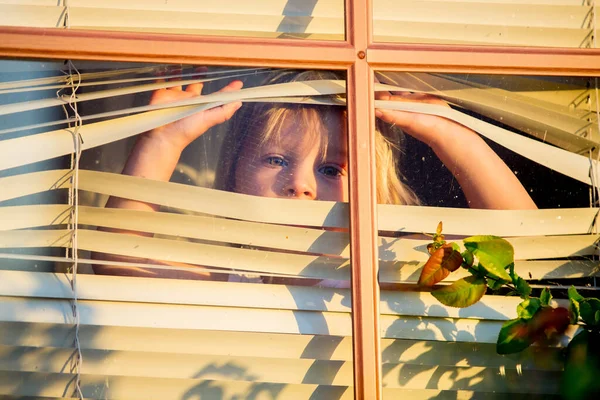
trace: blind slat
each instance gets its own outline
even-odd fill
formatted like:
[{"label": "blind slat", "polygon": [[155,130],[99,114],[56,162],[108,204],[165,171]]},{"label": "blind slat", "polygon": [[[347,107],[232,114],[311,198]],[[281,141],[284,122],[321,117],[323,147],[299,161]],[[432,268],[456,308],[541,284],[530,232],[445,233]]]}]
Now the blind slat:
[{"label": "blind slat", "polygon": [[[141,328],[85,325],[80,327],[81,349],[127,351],[158,353],[212,355],[236,355],[248,357],[262,357],[268,354],[276,354],[277,358],[352,361],[352,346],[350,337],[258,333],[154,328]],[[388,364],[407,363],[434,366],[478,366],[514,368],[561,371],[563,366],[558,357],[559,348],[548,348],[532,347],[519,354],[508,357],[496,354],[495,344],[425,341],[402,339],[381,339],[383,361]],[[72,349],[73,325],[58,324],[3,322],[0,326],[0,344],[7,346],[46,347]],[[540,364],[535,358],[541,353],[547,356],[545,363]]]},{"label": "blind slat", "polygon": [[[315,253],[338,254],[344,257],[349,257],[348,238],[346,233],[242,221],[227,220],[222,218],[120,209],[109,209],[81,206],[79,210],[79,224],[88,225],[206,240],[218,242],[231,243]],[[549,235],[579,235],[588,233],[596,213],[593,209],[551,209],[523,212],[523,219],[515,218],[515,224],[532,221],[549,225],[552,220],[556,221],[556,228],[542,229],[535,233]],[[25,206],[4,207],[0,209],[0,231],[27,228],[65,224],[70,209],[68,205],[31,205]],[[426,260],[428,253],[423,250],[428,241],[407,239],[400,241],[380,236],[379,243],[381,248],[380,259],[389,261],[414,259],[422,261]],[[445,209],[408,207],[404,210],[394,206],[386,209],[394,214],[383,213],[385,218],[394,218],[406,220],[408,214],[412,211],[418,214],[414,219],[425,218],[433,220],[437,217],[441,218]],[[448,221],[459,220],[461,214],[488,216],[485,223],[496,224],[507,216],[507,211],[489,211],[462,210],[457,215],[443,221],[446,228]],[[471,232],[482,232],[470,226]],[[513,231],[512,235],[529,233]],[[537,258],[528,254],[527,258]],[[435,211],[440,214],[429,215]],[[564,240],[576,240],[571,237]],[[519,260],[526,258],[517,256]]]},{"label": "blind slat", "polygon": [[[145,10],[168,11],[220,13],[227,13],[233,10],[249,14],[304,16],[341,17],[343,12],[343,3],[339,0],[320,0],[305,4],[301,3],[291,3],[287,0],[254,0],[251,4],[243,0],[226,0],[219,2],[208,3],[204,2],[200,3],[194,0],[170,0],[166,2],[162,0],[129,0],[125,2],[117,0],[106,0],[102,2],[91,0],[70,0],[69,5],[73,7],[114,9],[119,10]],[[0,4],[14,4],[56,6],[56,1],[52,0],[1,0]]]},{"label": "blind slat", "polygon": [[[521,261],[517,260],[515,263],[515,270],[519,275],[525,279],[539,280],[544,279],[568,279],[592,277],[596,277],[600,276],[600,272],[596,268],[597,262],[590,260],[555,260],[533,261]],[[380,273],[379,278],[380,282],[391,283],[417,283],[423,266],[426,262],[418,262],[410,261],[397,263],[396,265],[380,264]],[[447,282],[452,282],[470,275],[467,271],[459,270],[452,274],[443,281]]]},{"label": "blind slat", "polygon": [[[305,384],[353,386],[352,362],[299,359],[283,359],[270,357],[218,356],[186,354],[152,353],[124,351],[83,350],[83,357],[86,361],[82,366],[81,373],[85,375],[100,375],[125,378],[130,377],[143,377],[189,379],[207,379],[223,382],[232,381],[265,382],[293,384]],[[16,371],[58,373],[63,372],[65,363],[72,355],[72,349],[0,346],[0,371]],[[230,365],[242,373],[228,374],[225,368],[221,369],[219,365]]]},{"label": "blind slat", "polygon": [[481,1],[476,4],[458,1],[404,0],[375,0],[373,13],[374,25],[378,25],[383,21],[393,20],[403,23],[409,22],[432,23],[476,24],[487,24],[507,27],[512,26],[541,27],[571,28],[580,29],[582,24],[589,16],[591,6],[577,5],[554,5],[528,4],[527,0],[516,4],[504,4],[495,1],[491,2]]},{"label": "blind slat", "polygon": [[[297,384],[262,383],[206,380],[201,378],[193,379],[146,378],[142,377],[115,377],[99,375],[84,375],[80,378],[86,383],[82,388],[84,397],[92,399],[121,399],[146,400],[150,398],[158,398],[168,400],[179,400],[188,396],[192,393],[196,396],[211,398],[216,392],[224,398],[246,398],[252,395],[257,396],[268,395],[275,393],[282,398],[305,399],[320,399],[325,400],[333,398],[343,400],[353,400],[353,392],[351,388],[341,386]],[[75,375],[66,373],[59,374],[27,372],[7,372],[0,373],[0,395],[63,397],[66,388],[72,388]]]},{"label": "blind slat", "polygon": [[[81,325],[106,325],[126,327],[145,327],[179,329],[191,329],[319,335],[351,336],[351,319],[349,313],[321,312],[244,308],[180,305],[172,305],[149,303],[129,303],[80,300],[78,304]],[[503,321],[467,319],[463,318],[434,318],[380,315],[381,334],[383,338],[423,340],[435,340],[451,342],[468,342],[495,343]],[[64,300],[56,300],[12,297],[2,297],[3,306],[0,310],[0,322],[59,323],[69,322],[71,311],[70,301]],[[565,345],[577,332],[577,326],[570,326],[560,344]]]},{"label": "blind slat", "polygon": [[[83,375],[103,375],[113,377],[146,377],[188,379],[207,379],[223,382],[236,381],[352,386],[352,362],[296,360],[261,357],[219,356],[156,354],[133,352],[93,350],[83,350],[83,356],[88,362],[81,366]],[[382,366],[386,372],[383,383],[387,388],[465,390],[473,388],[469,378],[480,378],[477,390],[486,391],[521,392],[526,381],[528,393],[554,393],[558,391],[558,384],[548,385],[550,381],[559,382],[560,371],[527,370],[512,368],[504,368],[505,375],[499,375],[496,368],[479,367],[437,366],[409,364],[394,364],[384,363]],[[0,346],[0,369],[6,371],[17,371],[51,373],[63,372],[65,362],[73,354],[70,349],[62,349]],[[230,374],[216,365],[234,365],[238,373]],[[443,376],[435,381],[434,376]]]},{"label": "blind slat", "polygon": [[63,27],[63,22],[64,18],[63,11],[63,7],[49,6],[6,5],[0,4],[0,26],[12,26],[16,25],[26,27],[53,28],[59,28]]},{"label": "blind slat", "polygon": [[374,39],[379,42],[420,43],[453,44],[466,44],[516,46],[558,47],[581,48],[588,48],[591,41],[592,29],[540,28],[489,26],[479,26],[475,25],[465,26],[443,23],[426,24],[422,23],[401,23],[383,21],[374,27]]},{"label": "blind slat", "polygon": [[[435,95],[469,110],[474,111],[533,136],[545,142],[551,143],[569,151],[580,153],[594,148],[599,140],[598,131],[598,126],[587,120],[590,114],[589,110],[574,111],[571,104],[562,106],[528,97],[505,90],[453,77],[445,77],[432,74],[406,73],[381,73],[380,76],[387,81],[413,90]],[[582,86],[577,97],[582,98],[590,92]],[[547,85],[549,89],[553,88],[553,83],[548,81]],[[575,96],[570,103],[575,102]]]},{"label": "blind slat", "polygon": [[[201,266],[216,267],[261,273],[280,274],[310,278],[347,280],[349,272],[348,259],[243,249],[172,240],[79,229],[78,234],[79,249],[130,257],[196,264]],[[515,238],[509,240],[515,248],[515,259],[520,260],[588,256],[595,255],[598,235],[580,235],[576,236],[537,237]],[[19,230],[0,232],[0,248],[69,247],[72,234],[67,230]],[[408,262],[426,261],[428,257],[426,250],[427,241],[409,240],[400,240],[394,246],[393,251]],[[403,264],[397,259],[393,261],[382,261],[382,266],[394,265],[398,268]]]},{"label": "blind slat", "polygon": [[[350,313],[351,309],[347,301],[351,295],[348,289],[339,289],[286,285],[270,285],[243,283],[203,281],[165,280],[146,278],[131,279],[127,277],[82,275],[78,278],[78,298],[82,300],[96,300],[171,304],[258,308],[288,310],[341,312]],[[442,306],[429,292],[404,292],[382,291],[380,309],[382,315],[403,316],[401,315],[441,318],[446,317],[472,319],[505,320],[516,318],[516,307],[522,300],[517,297],[487,295],[474,305],[465,309]],[[0,271],[0,295],[14,297],[54,298],[67,300],[72,297],[69,281],[65,275],[20,271]],[[568,306],[567,302],[561,301],[552,305]]]},{"label": "blind slat", "polygon": [[[346,203],[296,201],[294,214],[287,212],[288,204],[286,200],[259,197],[219,191],[186,185],[154,181],[128,176],[92,171],[80,170],[80,189],[98,193],[131,199],[224,217],[258,222],[319,227],[346,228],[348,211]],[[378,205],[378,227],[380,231],[399,232],[432,232],[441,220],[444,224],[444,233],[457,235],[490,234],[501,236],[530,236],[580,234],[592,232],[598,208],[529,210],[479,210],[433,207]],[[54,189],[68,187],[71,174],[68,170],[50,170],[0,178],[0,201]],[[245,204],[241,211],[239,204]]]}]

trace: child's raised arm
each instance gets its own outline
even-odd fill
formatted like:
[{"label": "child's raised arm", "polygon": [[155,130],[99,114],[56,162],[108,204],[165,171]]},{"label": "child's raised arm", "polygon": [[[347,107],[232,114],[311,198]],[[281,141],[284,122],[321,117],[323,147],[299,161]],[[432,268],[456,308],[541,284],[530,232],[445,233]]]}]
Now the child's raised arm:
[{"label": "child's raised arm", "polygon": [[[537,208],[527,192],[513,173],[480,136],[470,129],[446,118],[430,115],[400,111],[377,109],[376,116],[387,122],[392,123],[401,128],[404,132],[429,145],[438,157],[452,173],[460,185],[470,206],[474,208],[497,209],[533,209]],[[448,106],[444,101],[431,95],[411,93],[393,94],[377,94],[377,99],[411,102],[421,102]]]},{"label": "child's raised arm", "polygon": [[[169,181],[174,171],[183,150],[192,142],[198,138],[210,128],[226,121],[232,117],[236,110],[240,108],[242,102],[235,102],[197,113],[191,116],[144,133],[139,136],[129,156],[122,173],[127,175],[138,176],[154,180]],[[188,85],[185,91],[180,87],[158,90],[153,93],[150,104],[163,104],[201,95],[202,83],[196,84]],[[111,197],[106,206],[112,208],[122,208],[146,210],[157,210],[158,206],[146,203],[121,198]],[[241,89],[243,83],[239,81],[233,81],[220,91],[231,91]]]},{"label": "child's raised arm", "polygon": [[[226,121],[240,108],[242,102],[235,102],[197,113],[180,120],[144,133],[139,136],[127,160],[122,173],[154,180],[169,181],[175,169],[182,152],[188,145],[203,134],[210,128]],[[225,275],[214,276],[199,269],[195,268],[187,270],[160,270],[138,267],[121,267],[96,264],[94,268],[95,273],[100,274],[164,277],[172,277],[192,279],[224,279]],[[150,104],[162,104],[201,95],[202,83],[189,85],[183,91],[181,87],[157,90],[153,93]],[[120,208],[150,211],[158,211],[158,205],[127,199],[115,197],[110,197],[106,204],[107,208]],[[112,261],[126,261],[145,262],[142,260],[94,253],[93,258]],[[241,89],[243,83],[239,81],[233,81],[220,91],[231,91]],[[141,236],[152,236],[141,232],[129,232],[125,233]],[[102,229],[108,231],[124,233],[122,230]],[[160,263],[167,265],[181,265],[177,263]]]}]

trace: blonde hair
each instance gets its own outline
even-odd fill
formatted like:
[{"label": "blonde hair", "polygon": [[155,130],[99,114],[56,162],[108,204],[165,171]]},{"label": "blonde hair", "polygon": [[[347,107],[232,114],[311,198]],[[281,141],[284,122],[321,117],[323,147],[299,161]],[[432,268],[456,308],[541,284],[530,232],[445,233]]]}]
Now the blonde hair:
[{"label": "blonde hair", "polygon": [[[345,121],[345,112],[336,106],[283,103],[257,103],[245,103],[232,119],[232,128],[223,141],[215,181],[215,188],[235,192],[240,190],[236,186],[235,175],[238,160],[246,142],[252,139],[261,145],[269,140],[278,138],[288,118],[292,118],[307,129],[305,133],[321,140],[320,150],[323,157],[326,152],[328,136],[319,134],[324,128],[334,113],[340,113]],[[381,204],[399,204],[414,205],[419,204],[419,200],[409,187],[403,183],[399,175],[397,160],[401,153],[402,132],[381,121],[377,121],[375,144],[377,201]],[[286,71],[276,73],[265,81],[262,85],[300,81],[330,79],[344,79],[340,74],[328,71]]]}]

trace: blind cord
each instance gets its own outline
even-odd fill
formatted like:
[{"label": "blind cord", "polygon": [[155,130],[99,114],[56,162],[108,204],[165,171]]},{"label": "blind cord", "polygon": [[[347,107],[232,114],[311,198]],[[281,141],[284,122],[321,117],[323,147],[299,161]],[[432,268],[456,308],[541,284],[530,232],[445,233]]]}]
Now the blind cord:
[{"label": "blind cord", "polygon": [[70,9],[68,0],[63,0],[64,14],[63,28],[70,29],[70,24],[69,13]]},{"label": "blind cord", "polygon": [[71,286],[73,293],[72,311],[75,324],[75,344],[77,356],[74,368],[76,369],[75,388],[78,398],[83,399],[80,382],[81,370],[83,360],[79,338],[80,318],[78,307],[77,278],[78,262],[78,223],[79,205],[78,198],[79,176],[79,166],[83,141],[79,131],[82,124],[82,120],[78,112],[78,108],[76,100],[76,94],[81,82],[81,77],[79,72],[70,59],[67,62],[69,77],[68,84],[71,89],[71,93],[68,99],[68,106],[74,114],[74,126],[69,130],[73,136],[74,150],[71,157],[71,184],[69,190],[69,203],[71,211],[70,226],[72,230],[71,243],[71,259],[72,263],[71,274]]},{"label": "blind cord", "polygon": [[[76,354],[75,364],[73,367],[75,371],[75,385],[74,394],[81,400],[84,398],[81,388],[81,372],[83,361],[79,335],[80,327],[80,317],[78,307],[77,276],[78,264],[78,223],[79,205],[78,198],[79,176],[79,166],[83,141],[79,130],[82,124],[82,119],[78,112],[77,97],[77,92],[81,83],[81,75],[71,60],[67,60],[68,76],[66,87],[70,88],[70,93],[66,103],[68,104],[62,106],[68,120],[69,120],[70,113],[66,106],[67,106],[73,114],[73,125],[69,121],[68,129],[73,138],[74,150],[71,156],[70,164],[71,176],[71,184],[69,188],[69,193],[70,219],[68,227],[72,232],[71,241],[71,259],[72,263],[71,272],[71,288],[73,293],[72,310],[75,327],[75,336],[74,343]],[[64,12],[64,28],[69,30],[70,26],[69,10],[70,11],[68,0],[63,0]],[[60,98],[64,98],[58,91],[56,95]]]}]

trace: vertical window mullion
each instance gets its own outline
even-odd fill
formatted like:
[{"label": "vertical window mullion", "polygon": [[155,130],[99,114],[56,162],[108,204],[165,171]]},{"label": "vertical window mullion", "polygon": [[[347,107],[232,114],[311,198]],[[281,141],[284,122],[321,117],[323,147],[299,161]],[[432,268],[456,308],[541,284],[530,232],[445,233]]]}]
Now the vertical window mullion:
[{"label": "vertical window mullion", "polygon": [[372,42],[372,6],[370,0],[346,0],[345,18],[347,42],[354,47],[356,58],[354,64],[348,68],[347,81],[347,90],[350,187],[350,232],[352,279],[352,312],[355,399],[381,399],[381,363],[379,323],[379,290],[377,278],[378,266],[374,137],[375,128],[374,119],[374,98],[373,89],[374,73],[366,61],[366,50]]}]

